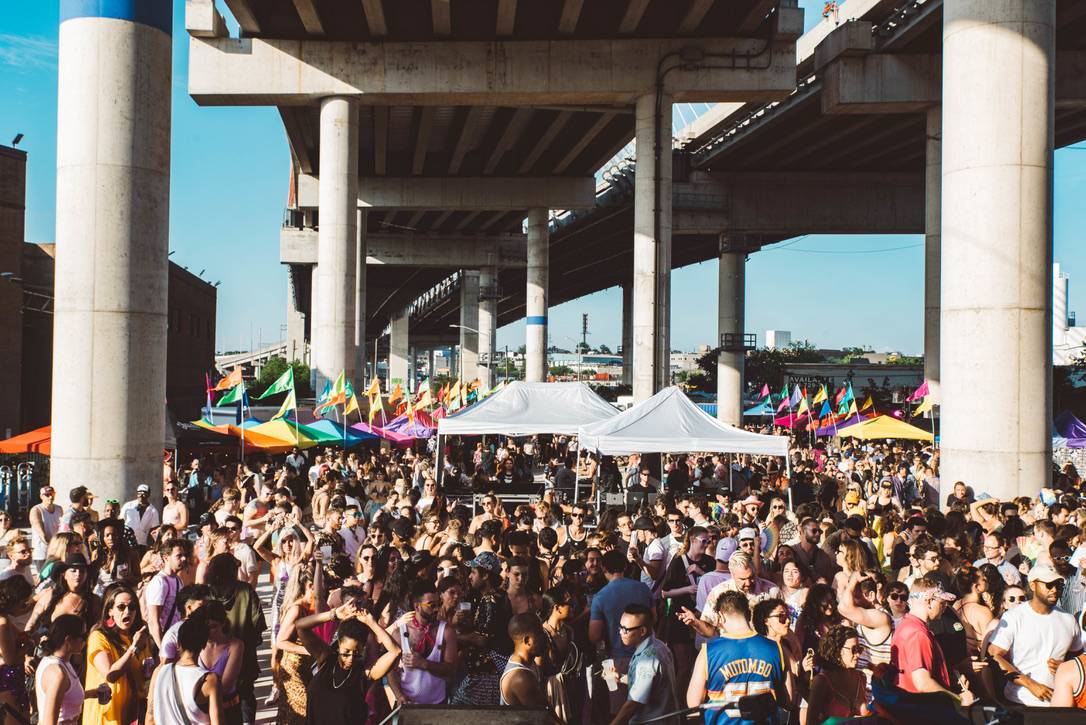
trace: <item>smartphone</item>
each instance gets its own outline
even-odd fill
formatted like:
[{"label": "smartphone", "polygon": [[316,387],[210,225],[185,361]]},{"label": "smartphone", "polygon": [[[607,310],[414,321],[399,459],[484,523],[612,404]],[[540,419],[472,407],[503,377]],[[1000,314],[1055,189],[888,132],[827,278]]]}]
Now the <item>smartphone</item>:
[{"label": "smartphone", "polygon": [[464,601],[459,603],[458,608],[461,611],[470,611],[472,607],[471,602]]}]

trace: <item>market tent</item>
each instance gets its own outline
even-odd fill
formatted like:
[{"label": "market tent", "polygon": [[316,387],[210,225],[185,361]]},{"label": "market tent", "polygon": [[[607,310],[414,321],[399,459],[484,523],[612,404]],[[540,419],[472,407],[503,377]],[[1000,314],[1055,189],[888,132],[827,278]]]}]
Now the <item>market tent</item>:
[{"label": "market tent", "polygon": [[845,419],[826,423],[817,429],[815,433],[815,437],[828,437],[838,435],[842,429],[870,419],[871,415],[857,414]]},{"label": "market tent", "polygon": [[549,383],[516,381],[485,399],[458,413],[441,418],[438,423],[439,435],[474,435],[497,434],[511,436],[525,436],[539,433],[562,434],[575,434],[580,426],[603,421],[616,415],[618,411],[581,382],[561,382]]},{"label": "market tent", "polygon": [[424,411],[419,411],[414,414],[414,421],[410,419],[406,413],[399,416],[382,426],[385,431],[389,431],[415,438],[429,438],[437,431],[437,424],[431,416]]},{"label": "market tent", "polygon": [[298,430],[302,436],[310,438],[320,444],[327,445],[353,447],[367,440],[373,440],[379,438],[374,432],[365,432],[352,428],[344,429],[344,425],[329,419],[322,419],[306,424],[299,424],[292,421],[287,423]]},{"label": "market tent", "polygon": [[51,449],[51,426],[47,426],[0,441],[0,454],[15,454],[38,453],[45,455],[50,455]]},{"label": "market tent", "polygon": [[351,426],[351,429],[365,435],[375,436],[387,441],[393,445],[404,448],[411,446],[415,439],[411,436],[387,430],[376,425],[372,426],[364,422],[360,422]]},{"label": "market tent", "polygon": [[1084,423],[1069,411],[1064,411],[1057,416],[1053,423],[1053,436],[1068,439],[1081,439],[1086,438],[1086,423]]},{"label": "market tent", "polygon": [[657,453],[712,452],[788,456],[788,441],[787,437],[758,434],[727,425],[710,416],[699,408],[678,387],[672,386],[661,391],[652,397],[609,419],[579,427],[578,434],[581,447],[608,455],[621,455],[633,453]]},{"label": "market tent", "polygon": [[252,427],[241,428],[233,425],[229,426],[230,434],[239,438],[244,437],[244,443],[246,450],[257,450],[269,453],[289,453],[294,446],[304,449],[318,444],[304,435],[300,435],[290,425],[281,419],[277,419]]},{"label": "market tent", "polygon": [[892,416],[880,415],[846,427],[839,427],[838,435],[844,437],[851,437],[864,440],[879,439],[902,439],[932,441],[934,437],[932,433],[924,430]]},{"label": "market tent", "polygon": [[774,407],[767,400],[755,406],[750,408],[743,413],[744,416],[758,416],[773,415],[775,411]]}]

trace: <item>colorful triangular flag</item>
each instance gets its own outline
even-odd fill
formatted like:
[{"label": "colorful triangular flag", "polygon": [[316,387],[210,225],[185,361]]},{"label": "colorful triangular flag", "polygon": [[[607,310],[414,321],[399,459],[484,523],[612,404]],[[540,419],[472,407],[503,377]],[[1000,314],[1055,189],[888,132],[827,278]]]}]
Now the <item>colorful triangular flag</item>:
[{"label": "colorful triangular flag", "polygon": [[237,367],[226,376],[219,381],[213,389],[215,391],[227,390],[236,386],[242,383],[242,371],[240,367]]},{"label": "colorful triangular flag", "polygon": [[275,394],[291,391],[294,389],[294,372],[293,367],[289,368],[261,394],[253,397],[256,399],[263,399]]},{"label": "colorful triangular flag", "polygon": [[828,400],[827,390],[825,385],[821,385],[818,392],[817,392],[812,401],[813,404],[817,404],[824,401]]},{"label": "colorful triangular flag", "polygon": [[286,417],[291,411],[297,408],[295,391],[292,389],[283,402],[279,410],[271,419],[273,420]]}]

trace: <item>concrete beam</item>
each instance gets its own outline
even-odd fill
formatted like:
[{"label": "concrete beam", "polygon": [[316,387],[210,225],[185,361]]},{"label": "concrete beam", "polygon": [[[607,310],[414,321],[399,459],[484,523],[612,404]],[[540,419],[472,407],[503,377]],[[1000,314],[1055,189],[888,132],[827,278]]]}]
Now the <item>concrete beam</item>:
[{"label": "concrete beam", "polygon": [[226,5],[238,23],[241,33],[248,35],[255,35],[263,31],[251,8],[251,0],[225,0]]},{"label": "concrete beam", "polygon": [[[490,266],[501,268],[524,268],[526,264],[526,236],[521,234],[483,236],[419,234],[366,234],[367,248],[366,264],[374,266],[402,266],[446,268],[454,269]],[[317,230],[311,229],[283,228],[280,233],[280,261],[284,264],[317,264]]]},{"label": "concrete beam", "polygon": [[852,20],[841,25],[831,31],[814,49],[814,71],[819,71],[832,62],[840,58],[867,54],[874,49],[874,38],[872,34],[873,25],[869,22]]},{"label": "concrete beam", "polygon": [[206,38],[227,37],[228,33],[223,16],[217,10],[213,0],[186,0],[185,22],[186,30],[192,37]]},{"label": "concrete beam", "polygon": [[716,234],[723,230],[735,233],[793,235],[811,233],[839,234],[924,233],[924,174],[894,173],[714,173],[694,172],[689,183],[673,183],[673,236]]},{"label": "concrete beam", "polygon": [[844,113],[907,113],[920,112],[941,100],[941,62],[938,55],[873,54],[861,57],[841,57],[826,67],[823,75],[822,110],[825,114]]},{"label": "concrete beam", "polygon": [[[828,114],[914,113],[942,102],[942,57],[938,55],[872,54],[861,56],[841,56],[826,65],[823,74],[822,111]],[[1086,51],[1061,51],[1056,54],[1055,94],[1057,108],[1086,108]],[[830,42],[836,35],[831,35],[823,44]]]},{"label": "concrete beam", "polygon": [[488,42],[472,41],[361,43],[343,41],[240,38],[190,38],[189,92],[199,105],[308,105],[330,96],[350,98],[367,105],[454,105],[629,104],[655,86],[658,65],[664,57],[692,46],[714,56],[759,56],[753,68],[708,64],[695,70],[670,72],[666,81],[675,102],[768,101],[784,98],[795,86],[794,40],[771,41],[766,58],[760,54],[766,41],[753,38],[690,38]]},{"label": "concrete beam", "polygon": [[636,31],[646,10],[650,0],[629,0],[618,30],[619,34],[624,35],[629,35]]},{"label": "concrete beam", "polygon": [[[545,203],[551,208],[566,209],[591,208],[595,202],[595,180],[591,177],[370,177],[360,179],[358,206],[370,209],[481,210],[508,211],[525,210],[536,204]],[[301,208],[317,207],[320,180],[311,175],[299,174],[297,204]]]}]

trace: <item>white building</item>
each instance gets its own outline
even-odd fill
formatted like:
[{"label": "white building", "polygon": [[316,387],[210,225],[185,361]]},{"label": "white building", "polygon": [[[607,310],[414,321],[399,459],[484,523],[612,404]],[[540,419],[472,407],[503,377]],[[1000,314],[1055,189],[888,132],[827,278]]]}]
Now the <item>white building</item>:
[{"label": "white building", "polygon": [[765,334],[765,339],[766,349],[788,348],[791,344],[792,340],[790,331],[778,330],[767,330]]},{"label": "white building", "polygon": [[1053,273],[1053,365],[1069,365],[1078,357],[1083,354],[1086,341],[1086,327],[1076,326],[1074,313],[1070,312],[1068,295],[1069,285],[1069,277],[1060,271],[1060,264],[1055,262]]}]

